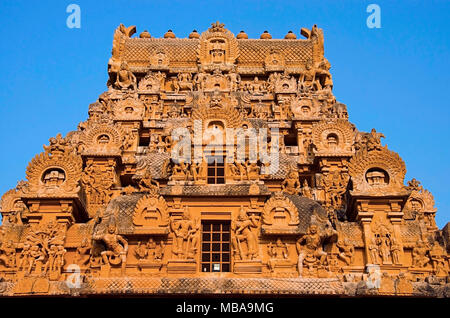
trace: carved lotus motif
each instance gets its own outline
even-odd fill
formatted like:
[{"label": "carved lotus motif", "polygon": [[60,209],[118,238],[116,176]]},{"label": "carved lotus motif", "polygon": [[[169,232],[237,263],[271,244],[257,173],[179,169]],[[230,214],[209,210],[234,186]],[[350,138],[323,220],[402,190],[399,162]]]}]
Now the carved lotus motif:
[{"label": "carved lotus motif", "polygon": [[284,55],[277,51],[271,51],[266,57],[264,61],[265,69],[268,71],[280,71],[284,70],[285,64],[285,60]]}]

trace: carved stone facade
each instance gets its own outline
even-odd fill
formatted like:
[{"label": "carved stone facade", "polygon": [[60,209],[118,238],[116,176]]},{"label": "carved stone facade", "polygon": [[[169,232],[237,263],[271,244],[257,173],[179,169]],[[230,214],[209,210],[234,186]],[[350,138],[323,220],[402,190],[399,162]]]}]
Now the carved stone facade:
[{"label": "carved stone facade", "polygon": [[[300,31],[306,39],[299,39],[291,32],[283,39],[273,39],[267,31],[258,39],[249,39],[243,31],[236,36],[217,21],[203,33],[192,32],[189,38],[178,39],[171,30],[162,38],[153,38],[147,31],[133,38],[136,28],[120,25],[114,33],[112,56],[108,64],[108,89],[88,109],[89,118],[66,136],[57,135],[30,163],[26,172],[27,179],[3,195],[1,203],[3,222],[0,228],[0,294],[6,296],[183,293],[276,293],[304,295],[420,295],[449,296],[449,225],[441,231],[436,227],[433,195],[414,179],[405,184],[405,164],[399,155],[381,144],[382,134],[373,129],[370,133],[361,132],[349,121],[346,106],[335,100],[329,62],[324,58],[323,31],[316,26]],[[244,146],[226,135],[230,129],[243,131]],[[263,129],[267,132],[264,143],[250,132]],[[192,160],[176,160],[173,154],[189,154]],[[255,159],[251,154],[256,144],[260,148]],[[183,138],[174,133],[180,130],[186,132]],[[277,167],[273,167],[272,154],[276,157]],[[207,133],[198,139],[197,130]]]}]

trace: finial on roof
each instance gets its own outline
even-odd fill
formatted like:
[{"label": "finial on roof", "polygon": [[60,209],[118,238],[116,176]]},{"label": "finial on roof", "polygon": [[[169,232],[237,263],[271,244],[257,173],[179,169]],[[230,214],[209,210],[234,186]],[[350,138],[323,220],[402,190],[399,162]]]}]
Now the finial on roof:
[{"label": "finial on roof", "polygon": [[292,33],[294,32],[290,30],[285,36],[284,38],[287,39],[297,39],[297,38],[296,34]]},{"label": "finial on roof", "polygon": [[169,29],[164,35],[164,38],[176,38],[176,37],[172,30]]},{"label": "finial on roof", "polygon": [[225,30],[224,26],[225,26],[224,24],[219,22],[220,21],[216,21],[216,22],[211,24],[211,26],[210,31],[215,32],[224,32]]},{"label": "finial on roof", "polygon": [[261,34],[260,39],[272,39],[272,37],[270,33],[266,30],[267,31],[265,31]]},{"label": "finial on roof", "polygon": [[201,36],[200,35],[197,31],[198,30],[193,30],[189,35],[189,39],[197,39]]},{"label": "finial on roof", "polygon": [[248,39],[248,35],[242,30],[237,34],[236,38],[239,39]]},{"label": "finial on roof", "polygon": [[146,30],[144,30],[144,31],[140,33],[139,38],[151,38],[151,37],[150,33]]}]

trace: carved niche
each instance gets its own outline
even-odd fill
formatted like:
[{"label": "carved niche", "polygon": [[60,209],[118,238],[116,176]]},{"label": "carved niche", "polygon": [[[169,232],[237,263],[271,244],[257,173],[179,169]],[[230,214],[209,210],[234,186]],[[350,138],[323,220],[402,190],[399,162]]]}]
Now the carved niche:
[{"label": "carved niche", "polygon": [[226,128],[243,128],[244,122],[241,113],[235,109],[235,101],[228,97],[222,96],[218,96],[206,97],[206,96],[199,101],[199,106],[192,111],[191,119],[193,126],[196,120],[200,120],[203,125],[203,129],[207,129],[210,122],[219,120],[223,122]]},{"label": "carved niche", "polygon": [[0,210],[2,214],[2,223],[4,224],[8,223],[13,224],[22,224],[21,215],[22,213],[27,211],[26,205],[25,205],[21,197],[28,186],[28,185],[24,180],[18,182],[17,187],[8,191],[1,197],[0,206]]},{"label": "carved niche", "polygon": [[312,98],[308,98],[292,97],[288,102],[290,103],[290,107],[291,113],[292,113],[294,118],[298,119],[311,118],[319,117],[319,110],[315,102]]},{"label": "carved niche", "polygon": [[138,121],[143,119],[145,109],[145,105],[140,101],[130,96],[128,98],[119,100],[114,107],[114,114],[116,120],[133,120]]},{"label": "carved niche", "polygon": [[33,194],[40,196],[52,196],[56,195],[64,197],[74,195],[80,191],[79,185],[82,169],[82,160],[80,156],[76,155],[71,147],[65,147],[63,151],[54,149],[48,149],[52,146],[49,146],[46,152],[37,155],[32,159],[27,168],[26,174],[28,182],[27,195]]},{"label": "carved niche", "polygon": [[229,30],[225,29],[223,24],[217,22],[212,24],[212,25],[207,31],[203,32],[200,38],[200,42],[198,52],[198,58],[201,65],[207,68],[213,68],[218,65],[233,65],[238,57],[239,55],[239,50],[237,41],[234,35]]},{"label": "carved niche", "polygon": [[[404,210],[406,214],[412,214],[417,215],[419,219],[421,219],[432,229],[437,229],[435,221],[435,214],[437,211],[432,193],[425,189],[420,185],[420,182],[415,179],[410,180],[412,181],[408,181],[408,185],[407,189],[412,191],[405,205]],[[411,218],[407,215],[406,218]]]},{"label": "carved niche", "polygon": [[151,72],[151,71],[146,74],[144,78],[140,80],[138,87],[139,91],[147,93],[159,94],[160,91],[163,86],[164,88],[164,83],[166,76],[166,74],[159,71],[157,72]]},{"label": "carved niche", "polygon": [[266,57],[264,61],[266,71],[283,71],[285,67],[285,60],[284,55],[279,52],[280,51],[274,50],[272,49]]},{"label": "carved niche", "polygon": [[168,55],[164,49],[160,48],[154,50],[150,58],[150,68],[153,70],[168,70],[169,68],[169,63],[170,63]]},{"label": "carved niche", "polygon": [[365,149],[356,153],[350,160],[349,165],[349,172],[353,185],[353,191],[379,195],[397,193],[406,191],[403,183],[406,172],[405,164],[398,154],[383,147],[378,150],[369,151]]},{"label": "carved niche", "polygon": [[82,154],[85,155],[98,155],[98,154],[114,156],[119,156],[121,152],[122,148],[122,142],[124,134],[121,130],[121,128],[115,125],[111,122],[107,123],[95,123],[84,131],[80,141],[83,149]]},{"label": "carved niche", "polygon": [[315,148],[315,156],[340,153],[338,154],[352,154],[352,148],[354,137],[354,126],[346,120],[335,120],[333,121],[322,121],[313,127],[312,132],[312,138]]},{"label": "carved niche", "polygon": [[133,219],[133,223],[135,226],[135,233],[156,234],[169,234],[169,221],[168,208],[167,204],[165,200],[162,196],[152,195],[146,195],[139,200],[136,205],[134,212]]},{"label": "carved niche", "polygon": [[298,210],[291,200],[280,192],[276,192],[265,204],[262,216],[262,230],[264,234],[297,234],[299,221]]}]

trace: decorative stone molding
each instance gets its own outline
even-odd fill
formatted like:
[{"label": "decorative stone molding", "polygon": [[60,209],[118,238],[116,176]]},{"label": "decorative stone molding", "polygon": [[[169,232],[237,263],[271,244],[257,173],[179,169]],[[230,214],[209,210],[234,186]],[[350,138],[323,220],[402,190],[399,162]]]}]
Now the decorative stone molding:
[{"label": "decorative stone molding", "polygon": [[354,125],[345,120],[335,120],[331,121],[322,121],[312,127],[312,140],[315,147],[315,156],[332,155],[340,155],[344,154],[351,155],[354,136]]},{"label": "decorative stone molding", "polygon": [[82,158],[72,152],[67,152],[61,155],[52,155],[47,152],[40,154],[33,158],[27,168],[26,174],[29,186],[25,195],[32,195],[51,197],[60,196],[64,197],[76,194],[80,189],[80,181],[82,169]]},{"label": "decorative stone molding", "polygon": [[168,206],[165,200],[162,196],[147,195],[141,198],[137,203],[134,211],[133,220],[133,224],[136,226],[135,231],[140,233],[151,234],[168,234],[169,230],[168,226],[169,224]]},{"label": "decorative stone molding", "polygon": [[115,104],[114,108],[114,112],[115,120],[132,121],[138,121],[143,119],[145,109],[145,105],[141,101],[137,100],[133,97],[128,97],[128,98],[120,100]]},{"label": "decorative stone molding", "polygon": [[298,210],[292,201],[281,193],[277,193],[265,203],[262,215],[262,230],[264,234],[296,234],[298,231],[299,218],[298,214]]},{"label": "decorative stone molding", "polygon": [[82,149],[83,147],[82,155],[86,156],[88,155],[113,156],[119,156],[121,152],[122,148],[122,143],[124,134],[119,126],[105,123],[95,123],[85,130],[81,137]]},{"label": "decorative stone molding", "polygon": [[379,150],[369,151],[365,150],[357,152],[350,160],[348,169],[353,185],[353,192],[363,192],[381,195],[391,193],[406,192],[405,188],[403,184],[406,171],[405,163],[398,154],[384,147]]},{"label": "decorative stone molding", "polygon": [[229,30],[225,29],[223,24],[216,22],[206,31],[201,34],[198,52],[198,59],[200,64],[205,67],[212,67],[216,64],[233,65],[239,56],[239,50],[237,41],[234,35]]}]

